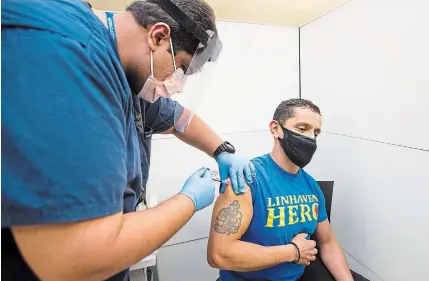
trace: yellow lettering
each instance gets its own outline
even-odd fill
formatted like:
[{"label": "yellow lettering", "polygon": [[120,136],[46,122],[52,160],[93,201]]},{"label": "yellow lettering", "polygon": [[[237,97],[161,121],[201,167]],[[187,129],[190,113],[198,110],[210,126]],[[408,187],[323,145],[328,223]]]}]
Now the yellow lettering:
[{"label": "yellow lettering", "polygon": [[318,209],[319,205],[318,203],[314,203],[312,206],[312,214],[314,219],[317,220],[318,218],[318,211],[319,211]]},{"label": "yellow lettering", "polygon": [[312,201],[313,202],[318,202],[318,200],[317,196],[313,195],[311,195]]},{"label": "yellow lettering", "polygon": [[268,198],[268,207],[273,207],[274,205],[272,202],[272,198]]},{"label": "yellow lettering", "polygon": [[279,206],[280,204],[280,198],[278,197],[276,197],[276,206]]},{"label": "yellow lettering", "polygon": [[289,203],[289,198],[286,196],[282,196],[281,199],[281,204],[282,206],[286,204],[287,206]]},{"label": "yellow lettering", "polygon": [[297,200],[295,195],[291,195],[289,196],[290,200],[290,204],[297,204]]},{"label": "yellow lettering", "polygon": [[301,204],[300,206],[301,212],[301,221],[299,222],[306,222],[306,219],[304,218],[307,218],[307,221],[312,221],[312,219],[310,213],[310,209],[309,205],[305,204]]},{"label": "yellow lettering", "polygon": [[267,222],[265,226],[266,227],[274,227],[274,219],[279,219],[279,222],[278,227],[282,227],[285,226],[285,207],[277,207],[279,210],[279,215],[276,216],[275,213],[275,209],[277,208],[268,208],[268,215]]},{"label": "yellow lettering", "polygon": [[299,220],[297,216],[297,213],[298,205],[294,205],[292,206],[288,206],[289,220],[288,224],[291,225],[295,224],[299,222]]}]

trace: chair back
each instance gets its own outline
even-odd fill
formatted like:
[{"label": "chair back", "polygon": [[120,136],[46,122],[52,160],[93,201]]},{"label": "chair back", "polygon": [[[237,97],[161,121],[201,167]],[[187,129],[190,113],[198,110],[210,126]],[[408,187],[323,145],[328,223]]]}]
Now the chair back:
[{"label": "chair back", "polygon": [[326,211],[327,213],[328,219],[330,222],[331,209],[333,193],[334,181],[317,181],[318,184],[324,196],[325,200]]}]

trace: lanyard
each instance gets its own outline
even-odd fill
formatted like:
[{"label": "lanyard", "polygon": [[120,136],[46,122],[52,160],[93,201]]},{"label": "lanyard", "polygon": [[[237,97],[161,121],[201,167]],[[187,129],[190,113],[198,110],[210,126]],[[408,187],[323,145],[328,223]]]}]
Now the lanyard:
[{"label": "lanyard", "polygon": [[[106,12],[107,21],[107,25],[109,32],[112,37],[114,41],[116,46],[117,46],[116,34],[115,30],[114,21],[113,16],[114,18],[114,13],[108,12]],[[143,119],[143,124],[144,130],[143,128],[144,135],[144,139],[150,139],[152,136],[153,132],[152,128],[148,127],[145,127],[145,102],[142,114],[144,116]]]},{"label": "lanyard", "polygon": [[113,16],[114,18],[114,13],[108,12],[106,12],[107,21],[107,25],[109,32],[113,39],[115,43],[116,46],[117,44],[116,35],[114,23]]}]

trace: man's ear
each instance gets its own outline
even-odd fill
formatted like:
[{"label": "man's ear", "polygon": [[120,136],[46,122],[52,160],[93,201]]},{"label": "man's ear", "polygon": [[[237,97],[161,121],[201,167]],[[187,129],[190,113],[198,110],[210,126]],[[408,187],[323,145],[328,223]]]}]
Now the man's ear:
[{"label": "man's ear", "polygon": [[283,137],[283,133],[281,128],[278,122],[274,120],[272,120],[269,125],[270,131],[274,138],[281,138]]},{"label": "man's ear", "polygon": [[170,45],[170,41],[169,41],[171,34],[170,28],[167,24],[160,22],[151,26],[149,30],[148,31],[147,39],[149,48],[153,51],[158,47],[167,44],[168,48]]}]

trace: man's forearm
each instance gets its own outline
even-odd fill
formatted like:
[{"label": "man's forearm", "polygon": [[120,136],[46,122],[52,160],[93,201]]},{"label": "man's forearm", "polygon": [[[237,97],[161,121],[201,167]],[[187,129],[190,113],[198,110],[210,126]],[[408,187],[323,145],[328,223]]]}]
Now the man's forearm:
[{"label": "man's forearm", "polygon": [[295,261],[296,255],[296,251],[295,247],[291,245],[273,246],[268,247],[238,240],[231,244],[221,248],[215,249],[213,246],[209,251],[209,264],[213,267],[225,270],[238,271],[250,271],[259,270],[274,266],[282,263]]},{"label": "man's forearm", "polygon": [[341,248],[337,242],[334,239],[320,246],[320,255],[323,262],[333,277],[338,281],[354,281],[352,276],[346,259]]},{"label": "man's forearm", "polygon": [[214,151],[216,150],[223,141],[205,122],[196,115],[195,114],[184,133],[174,131],[174,135],[181,140],[188,144],[193,146],[206,153],[210,156],[213,156]]},{"label": "man's forearm", "polygon": [[67,281],[79,280],[94,281],[103,280],[125,269],[149,255],[161,246],[181,228],[194,215],[194,202],[185,195],[177,195],[172,198],[153,208],[148,210],[125,214],[118,214],[103,218],[60,226],[53,225],[49,226],[19,227],[13,229],[14,235],[18,245],[24,257],[36,274],[43,280],[60,280]]}]

